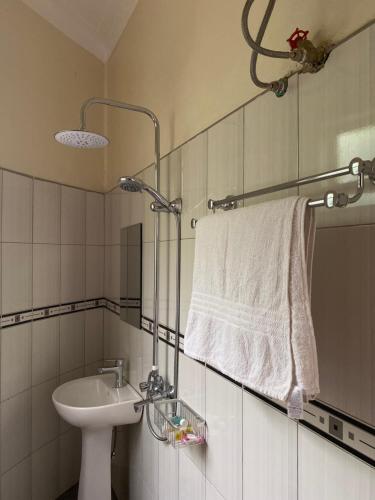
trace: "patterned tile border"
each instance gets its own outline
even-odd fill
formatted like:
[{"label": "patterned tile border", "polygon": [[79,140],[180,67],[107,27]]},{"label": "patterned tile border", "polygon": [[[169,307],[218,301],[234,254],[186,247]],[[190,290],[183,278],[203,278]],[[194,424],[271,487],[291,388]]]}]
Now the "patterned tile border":
[{"label": "patterned tile border", "polygon": [[[364,423],[337,410],[331,408],[327,405],[319,401],[314,401],[304,406],[304,419],[299,421],[299,424],[309,429],[373,467],[375,467],[375,429]],[[285,407],[281,404],[240,384],[228,376],[222,373],[208,364],[195,360],[196,362],[204,365],[218,374],[264,402],[285,414],[287,413]],[[171,329],[159,324],[159,339],[172,347],[175,345],[175,332]],[[150,318],[142,317],[142,329],[151,335],[153,331],[153,322]],[[342,434],[339,438],[332,433],[332,427],[337,424],[342,430]],[[180,351],[184,353],[184,336],[180,334],[179,347]]]},{"label": "patterned tile border", "polygon": [[[375,432],[374,428],[319,401],[305,405],[304,412],[304,419],[298,423],[304,426],[375,468]],[[46,307],[21,311],[3,315],[0,320],[1,329],[38,320],[102,307],[119,316],[120,312],[120,305],[112,300],[104,298],[99,298],[57,305],[51,305]],[[280,411],[286,413],[285,408],[280,404],[246,387],[243,386],[206,363],[207,367],[254,396]],[[159,337],[161,341],[166,343],[173,348],[175,344],[175,331],[163,325],[159,325]],[[142,330],[152,335],[154,327],[152,319],[142,316],[141,322]],[[184,352],[184,336],[179,334],[179,351]],[[339,436],[332,433],[332,424],[338,425],[341,430]]]},{"label": "patterned tile border", "polygon": [[11,313],[2,315],[0,322],[0,327],[5,328],[38,320],[72,313],[101,307],[106,307],[106,300],[102,297],[97,299],[92,299],[84,301],[81,301],[58,305],[52,305],[41,308],[32,309],[30,310]]}]

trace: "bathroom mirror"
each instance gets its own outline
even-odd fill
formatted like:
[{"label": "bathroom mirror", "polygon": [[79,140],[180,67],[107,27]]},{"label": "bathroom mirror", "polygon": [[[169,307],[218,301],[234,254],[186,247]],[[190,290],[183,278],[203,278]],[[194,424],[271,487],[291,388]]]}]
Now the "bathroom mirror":
[{"label": "bathroom mirror", "polygon": [[121,229],[120,244],[120,319],[138,328],[141,328],[142,294],[142,224],[135,224]]}]

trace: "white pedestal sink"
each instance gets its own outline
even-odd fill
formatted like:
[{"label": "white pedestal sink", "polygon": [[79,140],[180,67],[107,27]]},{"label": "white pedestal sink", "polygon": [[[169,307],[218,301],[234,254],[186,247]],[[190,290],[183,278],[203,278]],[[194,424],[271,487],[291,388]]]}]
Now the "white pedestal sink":
[{"label": "white pedestal sink", "polygon": [[78,500],[111,500],[111,439],[113,426],[137,423],[141,417],[141,412],[135,413],[133,404],[142,399],[132,387],[128,384],[118,389],[113,387],[115,377],[111,374],[105,374],[73,380],[58,387],[52,395],[53,402],[59,415],[67,422],[82,429],[82,456]]}]

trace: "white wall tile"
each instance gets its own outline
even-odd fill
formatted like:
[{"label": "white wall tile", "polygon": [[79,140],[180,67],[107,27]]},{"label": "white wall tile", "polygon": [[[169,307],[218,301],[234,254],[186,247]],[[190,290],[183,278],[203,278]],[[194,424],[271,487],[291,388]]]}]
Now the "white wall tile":
[{"label": "white wall tile", "polygon": [[207,155],[208,151],[207,138],[207,132],[204,132],[182,146],[181,169],[181,177],[183,208],[181,217],[182,227],[182,238],[195,238],[195,230],[191,228],[191,219],[196,218],[198,219],[207,214]]},{"label": "white wall tile", "polygon": [[174,347],[171,346],[163,342],[159,342],[159,370],[165,381],[173,386],[174,380]]},{"label": "white wall tile", "polygon": [[212,484],[206,479],[206,500],[224,500],[224,498]]},{"label": "white wall tile", "polygon": [[5,313],[17,312],[30,309],[32,305],[32,245],[28,244],[12,243],[2,243],[2,312]]},{"label": "white wall tile", "polygon": [[59,417],[52,401],[52,394],[59,384],[58,383],[58,379],[53,379],[32,388],[32,450],[34,451],[56,438],[59,436]]},{"label": "white wall tile", "polygon": [[178,494],[179,486],[179,458],[178,449],[173,448],[171,445],[160,442],[159,445],[159,475],[158,479],[159,489],[159,498],[165,500],[175,500],[179,498]]},{"label": "white wall tile", "polygon": [[[120,197],[120,224],[119,222],[120,229],[130,225],[131,215],[131,207],[133,196],[137,194],[142,197],[143,201],[143,195],[139,193],[134,193],[123,191]],[[121,233],[120,235],[120,241],[121,239]],[[143,211],[143,206],[142,209]]]},{"label": "white wall tile", "polygon": [[[132,465],[132,471],[135,464],[143,480],[147,485],[146,491],[154,492],[155,500],[157,499],[158,483],[158,461],[159,443],[151,434],[148,427],[146,418],[142,418],[141,422],[138,426],[138,430],[136,443],[137,451],[134,448],[130,448],[129,453],[129,461]],[[150,408],[150,415],[153,422],[153,408]],[[141,495],[145,495],[143,491]],[[133,464],[133,458],[135,459]],[[149,497],[143,497],[146,499]]]},{"label": "white wall tile", "polygon": [[105,195],[105,243],[109,245],[120,244],[121,211],[121,204],[123,193],[121,190],[116,190],[112,192]]},{"label": "white wall tile", "polygon": [[208,199],[221,199],[229,195],[233,195],[243,193],[243,109],[240,109],[212,127],[208,131],[208,166],[207,189]]},{"label": "white wall tile", "polygon": [[[160,190],[162,195],[169,201],[171,201],[181,196],[181,150],[179,149],[172,152],[166,157],[161,160],[160,167]],[[175,217],[169,213],[160,213],[160,240],[172,240],[176,239],[176,234]],[[149,197],[151,203],[153,199]]]},{"label": "white wall tile", "polygon": [[[154,212],[151,211],[150,206],[150,202],[151,198],[145,194],[143,196],[143,214],[144,218],[143,223],[143,242],[152,242],[154,239],[154,221],[155,217]],[[150,186],[155,188],[155,170],[153,166],[150,166],[142,172],[141,176],[144,182]]]},{"label": "white wall tile", "polygon": [[111,220],[112,216],[111,211],[111,193],[109,192],[104,195],[104,231],[105,245],[110,244],[111,236],[110,231],[111,233]]},{"label": "white wall tile", "polygon": [[104,245],[104,195],[99,193],[87,192],[86,195],[86,244],[91,245]]},{"label": "white wall tile", "polygon": [[[272,92],[266,94],[249,103],[244,109],[244,191],[247,192],[298,178],[298,81],[296,76],[289,80],[289,87],[285,96],[281,99],[276,99]],[[296,194],[296,191],[290,190],[247,200],[246,204]]]},{"label": "white wall tile", "polygon": [[[61,385],[72,380],[73,380],[84,377],[84,368],[83,366],[79,367],[79,368],[71,370],[71,371],[60,374],[59,380],[59,384]],[[67,428],[71,428],[73,426],[68,426],[68,424],[67,423]]]},{"label": "white wall tile", "polygon": [[205,489],[205,479],[204,475],[184,453],[180,453],[179,460],[179,500],[189,500],[193,498],[195,500],[206,500]]},{"label": "white wall tile", "polygon": [[60,437],[60,446],[59,469],[60,469],[59,476],[59,494],[63,493],[75,484],[79,479],[81,455],[81,435],[80,430],[76,428],[73,428],[61,436]]},{"label": "white wall tile", "polygon": [[153,319],[153,297],[154,275],[154,262],[153,258],[154,254],[154,247],[153,243],[147,242],[143,242],[142,263],[142,278],[143,282],[142,287],[142,314],[147,317]]},{"label": "white wall tile", "polygon": [[297,500],[297,424],[285,415],[244,391],[243,398],[243,500],[251,500],[256,497],[265,500]]},{"label": "white wall tile", "polygon": [[60,321],[60,373],[64,373],[83,366],[84,362],[84,336],[85,312],[79,312],[61,316]]},{"label": "white wall tile", "polygon": [[27,458],[3,475],[1,479],[1,496],[2,500],[30,500],[30,494],[32,481],[31,472],[31,459]]},{"label": "white wall tile", "polygon": [[[374,27],[364,31],[333,51],[324,70],[310,78],[306,76],[300,76],[299,131],[300,153],[300,176],[306,176],[348,165],[351,159],[358,156],[364,159],[374,158],[375,122],[374,104],[375,100],[374,80],[375,76],[375,66],[372,56],[375,43]],[[373,200],[375,188],[368,182],[366,192],[359,202],[342,210],[317,210],[317,221],[319,226],[350,225],[375,221],[375,210]],[[355,192],[355,181],[347,177],[301,188],[301,192],[310,196],[320,195],[329,189],[351,193]]]},{"label": "white wall tile", "polygon": [[1,330],[1,399],[4,400],[15,395],[20,392],[31,387],[31,323],[14,326]]},{"label": "white wall tile", "polygon": [[0,229],[1,241],[2,239],[3,234],[2,231],[2,227],[3,215],[2,217],[3,205],[2,201],[3,199],[3,169],[0,169],[0,201],[1,205],[0,212]]},{"label": "white wall tile", "polygon": [[[116,358],[118,351],[119,353],[122,337],[121,332],[123,329],[119,316],[105,309],[104,312],[104,359],[112,359]],[[127,335],[126,338],[127,341]]]},{"label": "white wall tile", "polygon": [[85,312],[85,364],[89,364],[103,359],[103,350],[104,346],[103,331],[103,309],[93,309]]},{"label": "white wall tile", "polygon": [[[59,487],[59,441],[55,440],[37,451],[32,456],[32,500],[51,500],[57,498]],[[30,493],[28,490],[28,496]]]},{"label": "white wall tile", "polygon": [[55,305],[60,303],[60,259],[60,245],[46,244],[33,244],[33,307],[36,308],[51,305]]},{"label": "white wall tile", "polygon": [[98,369],[102,367],[103,367],[103,360],[100,360],[84,366],[84,375],[85,377],[97,375],[98,373]]},{"label": "white wall tile", "polygon": [[1,407],[1,469],[2,473],[8,470],[29,455],[31,451],[31,390],[20,393],[14,397],[2,402]]},{"label": "white wall tile", "polygon": [[86,299],[95,298],[99,298],[103,296],[104,290],[104,245],[98,246],[90,245],[92,246],[86,246],[86,274],[85,272],[86,280]]},{"label": "white wall tile", "polygon": [[134,192],[136,193],[130,193],[129,192],[130,196],[126,196],[125,192],[121,199],[127,198],[128,202],[128,213],[126,219],[121,221],[121,227],[125,227],[131,225],[142,223],[144,219],[144,209],[151,211],[149,207],[145,207],[145,196],[147,199],[147,201],[150,201],[150,197],[144,193]]},{"label": "white wall tile", "polygon": [[61,244],[85,244],[85,223],[86,201],[86,195],[84,191],[79,189],[63,186],[61,188]]},{"label": "white wall tile", "polygon": [[32,209],[33,183],[32,178],[7,171],[3,171],[3,199],[2,222],[2,240],[8,242],[19,242],[28,243],[32,241]]},{"label": "white wall tile", "polygon": [[176,241],[162,241],[160,244],[160,282],[159,305],[159,322],[173,329],[175,328],[176,295]]},{"label": "white wall tile", "polygon": [[[206,370],[204,365],[180,353],[180,365],[179,388],[179,397],[182,399],[203,418],[205,419],[206,415]],[[184,449],[182,447],[180,453],[187,456],[204,475],[205,473],[206,446],[189,446]]]},{"label": "white wall tile", "polygon": [[105,280],[104,287],[105,293],[105,297],[115,302],[119,303],[120,291],[120,245],[106,245],[105,248]]},{"label": "white wall tile", "polygon": [[146,381],[152,365],[153,340],[152,335],[142,330],[141,332],[142,342],[141,340],[142,356],[142,366],[143,364],[142,373],[142,379]]},{"label": "white wall tile", "polygon": [[59,184],[35,179],[34,182],[34,195],[33,218],[33,243],[45,243],[56,244],[60,243],[61,219],[60,215],[61,211],[61,187]]},{"label": "white wall tile", "polygon": [[84,262],[85,256],[85,247],[78,245],[61,245],[61,302],[64,303],[83,300],[85,296],[85,282],[84,278],[85,268]]},{"label": "white wall tile", "polygon": [[[60,373],[59,381],[59,385],[61,385],[72,380],[73,380],[84,377],[85,376],[84,371],[84,367],[82,366],[78,368],[61,374]],[[60,435],[69,430],[75,428],[69,424],[61,418],[60,419]]]},{"label": "white wall tile", "polygon": [[[117,349],[118,354],[117,357],[127,357],[128,370],[128,381],[134,388],[138,389],[139,383],[143,381],[142,347],[142,336],[140,331],[132,326],[121,321],[120,326],[119,346]],[[124,348],[129,350],[123,354],[120,354],[121,338],[126,331],[127,343],[122,344]]]},{"label": "white wall tile", "polygon": [[225,498],[233,500],[242,499],[242,434],[243,430],[242,423],[242,389],[236,386],[211,370],[207,368],[206,373],[206,417],[208,433],[206,459],[206,477]]},{"label": "white wall tile", "polygon": [[32,384],[36,385],[58,376],[59,372],[59,317],[54,317],[32,322]]},{"label": "white wall tile", "polygon": [[298,442],[299,500],[373,500],[375,489],[375,474],[373,469],[352,456],[311,431],[299,426]]},{"label": "white wall tile", "polygon": [[206,370],[205,365],[193,359],[182,353],[180,353],[179,361],[180,359],[179,392],[179,396],[190,406],[203,417],[205,416],[206,384]]},{"label": "white wall tile", "polygon": [[181,333],[185,333],[188,314],[188,312],[190,305],[192,289],[193,271],[194,260],[195,244],[195,240],[190,239],[181,241],[181,295],[180,299],[181,303],[180,310],[180,329]]}]

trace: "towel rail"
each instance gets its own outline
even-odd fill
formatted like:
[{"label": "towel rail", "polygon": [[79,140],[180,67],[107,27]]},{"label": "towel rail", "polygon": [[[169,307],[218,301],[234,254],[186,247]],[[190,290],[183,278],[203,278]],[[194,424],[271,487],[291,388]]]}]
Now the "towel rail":
[{"label": "towel rail", "polygon": [[[366,175],[374,185],[375,183],[375,158],[372,160],[364,160],[357,157],[352,159],[348,166],[314,175],[271,186],[242,194],[231,196],[218,200],[208,199],[208,208],[214,211],[218,208],[225,210],[229,210],[237,208],[239,201],[279,191],[340,177],[347,175],[351,175],[357,178],[357,188],[355,194],[351,195],[344,192],[328,191],[320,198],[309,200],[308,205],[314,207],[321,207],[332,208],[337,207],[341,208],[357,202],[363,194]],[[195,228],[197,223],[197,219],[191,219],[191,227]]]}]

